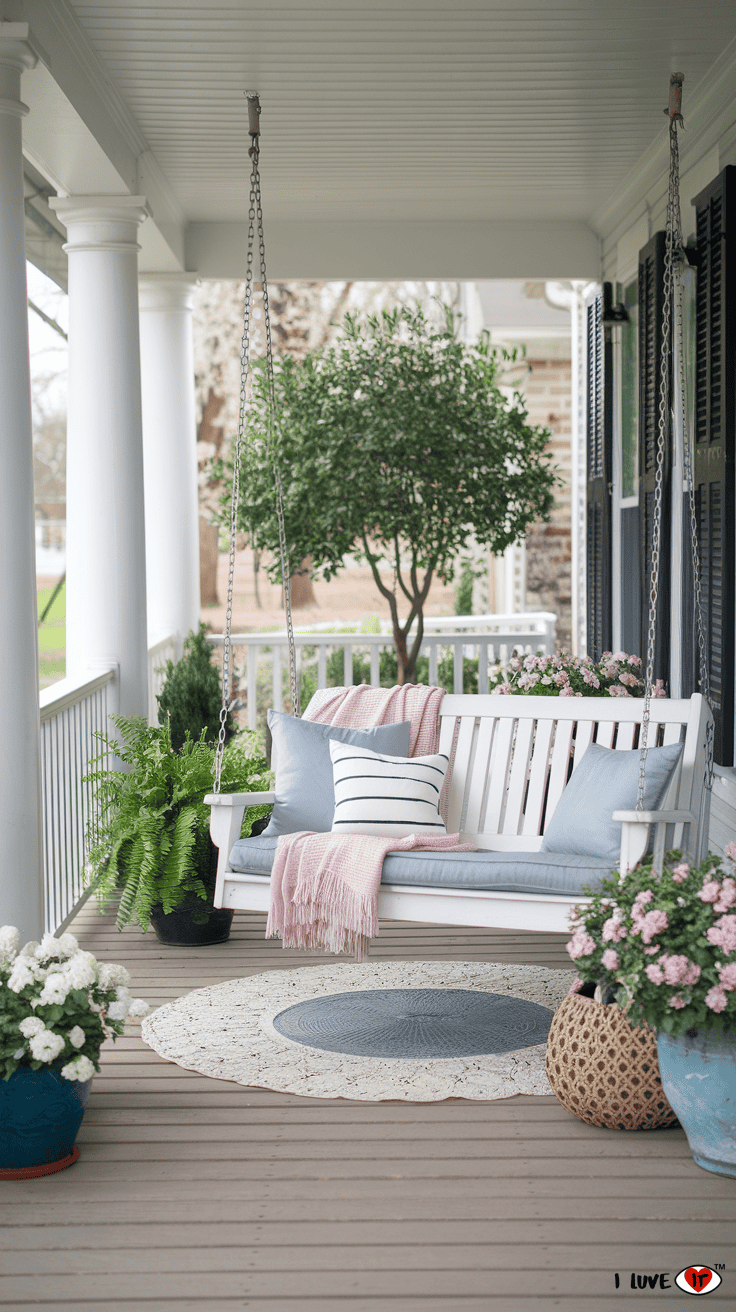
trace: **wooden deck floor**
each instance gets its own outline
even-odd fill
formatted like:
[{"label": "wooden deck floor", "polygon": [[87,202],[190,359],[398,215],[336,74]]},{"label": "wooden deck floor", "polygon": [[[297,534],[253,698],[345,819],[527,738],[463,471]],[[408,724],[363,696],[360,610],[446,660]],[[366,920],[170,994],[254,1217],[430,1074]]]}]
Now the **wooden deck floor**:
[{"label": "wooden deck floor", "polygon": [[[4,1307],[45,1310],[242,1309],[263,1312],[486,1312],[492,1306],[517,1312],[542,1312],[552,1308],[590,1312],[657,1299],[658,1308],[680,1309],[684,1295],[674,1288],[674,1275],[686,1265],[726,1263],[723,1284],[712,1297],[732,1307],[736,1304],[736,1182],[696,1168],[681,1130],[637,1134],[595,1130],[567,1114],[552,1098],[521,1097],[492,1103],[371,1104],[303,1098],[206,1079],[163,1061],[134,1036],[106,1049],[79,1138],[81,1156],[74,1168],[45,1180],[0,1184],[0,1302]],[[135,992],[155,1004],[198,986],[307,961],[263,940],[263,917],[238,914],[229,944],[200,950],[165,948],[134,930],[119,935],[110,920],[87,906],[72,927],[83,946],[132,970]],[[560,936],[520,935],[397,924],[385,927],[371,958],[514,961],[568,967]],[[631,1274],[669,1272],[670,1290],[631,1293]]]}]

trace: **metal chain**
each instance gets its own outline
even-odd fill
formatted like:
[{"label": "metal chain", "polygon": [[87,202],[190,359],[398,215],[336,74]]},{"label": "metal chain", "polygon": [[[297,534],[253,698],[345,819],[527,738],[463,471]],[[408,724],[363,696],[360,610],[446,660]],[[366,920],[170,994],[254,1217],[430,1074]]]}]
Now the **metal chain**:
[{"label": "metal chain", "polygon": [[695,614],[699,661],[700,688],[705,700],[710,704],[709,673],[707,655],[707,638],[702,603],[702,582],[698,541],[698,529],[695,499],[695,485],[693,463],[692,434],[690,428],[685,381],[683,291],[682,273],[684,257],[677,261],[675,269],[675,328],[676,340],[680,342],[679,369],[680,414],[683,438],[683,477],[688,495],[690,541],[695,605]]},{"label": "metal chain", "polygon": [[[259,170],[258,132],[251,131],[252,144],[249,153],[251,161],[245,289],[241,346],[240,391],[239,413],[234,455],[232,492],[230,510],[230,533],[227,598],[223,647],[222,700],[218,738],[214,768],[214,794],[220,793],[222,764],[231,695],[231,639],[235,556],[241,463],[245,438],[249,380],[251,369],[251,324],[253,315],[254,281],[253,267],[256,227],[258,231],[260,266],[264,307],[271,415],[269,420],[274,423],[275,411],[272,347],[265,261],[265,251]],[[289,640],[291,691],[294,714],[300,716],[290,599],[289,576],[286,558],[282,486],[277,464],[269,443],[268,454],[274,469],[281,563]]]},{"label": "metal chain", "polygon": [[669,123],[670,159],[666,229],[658,407],[657,443],[653,517],[647,648],[645,672],[645,700],[640,738],[640,759],[636,810],[644,810],[645,776],[652,695],[653,695],[659,577],[663,487],[670,405],[670,370],[674,264],[682,245],[679,227],[679,160],[677,130],[677,118],[672,116]]},{"label": "metal chain", "polygon": [[650,707],[653,688],[663,477],[669,403],[671,332],[674,306],[674,338],[679,348],[677,379],[683,446],[683,475],[688,492],[690,537],[701,692],[708,704],[710,697],[706,631],[702,606],[702,592],[692,450],[685,381],[684,330],[682,284],[683,246],[679,180],[679,145],[677,131],[683,117],[674,112],[669,119],[670,162],[667,209],[661,361],[659,387],[658,430],[649,617],[646,669],[645,703],[640,742],[641,753],[638,786],[637,810],[643,810]]},{"label": "metal chain", "polygon": [[234,574],[241,461],[245,434],[245,422],[250,361],[250,337],[253,302],[253,252],[256,217],[255,160],[251,168],[243,323],[243,331],[241,341],[240,396],[238,421],[233,466],[233,479],[230,512],[230,530],[228,580],[223,653],[222,686],[222,703],[220,713],[220,723],[214,770],[214,794],[220,793],[221,770],[230,702],[230,683],[232,610],[234,586]]},{"label": "metal chain", "polygon": [[[283,499],[283,485],[278,460],[270,441],[268,454],[271,461],[274,479],[280,558],[289,655],[289,681],[293,715],[298,719],[301,715],[299,683],[297,676],[296,654],[291,605],[290,572],[286,542]],[[279,430],[275,393],[272,340],[260,182],[258,167],[258,145],[255,141],[254,169],[256,206],[258,227],[260,267],[266,343],[266,359],[270,404],[270,427]]]}]

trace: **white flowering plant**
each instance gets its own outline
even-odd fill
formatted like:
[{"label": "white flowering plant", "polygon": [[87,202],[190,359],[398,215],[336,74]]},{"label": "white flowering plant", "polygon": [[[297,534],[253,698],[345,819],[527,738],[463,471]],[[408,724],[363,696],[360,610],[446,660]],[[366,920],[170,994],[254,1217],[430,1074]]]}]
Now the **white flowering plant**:
[{"label": "white flowering plant", "polygon": [[572,917],[573,935],[566,948],[581,976],[573,989],[593,984],[597,1001],[617,1001],[633,1024],[644,1020],[653,1028],[676,1036],[691,1030],[736,1029],[736,843],[728,844],[723,860],[712,853],[699,865],[693,866],[678,852],[669,852],[659,873],[650,859],[625,876],[611,875],[592,895],[591,904],[576,909]]},{"label": "white flowering plant", "polygon": [[[491,669],[489,681],[489,691],[496,694],[574,697],[612,697],[643,698],[645,694],[645,681],[642,675],[642,662],[640,657],[622,652],[605,652],[597,663],[588,657],[574,657],[566,648],[552,655],[529,655],[525,657],[513,656],[506,665],[498,664]],[[653,688],[653,696],[657,698],[667,697],[662,680],[657,680]]]},{"label": "white flowering plant", "polygon": [[11,926],[0,927],[0,1073],[5,1081],[19,1069],[55,1068],[67,1080],[85,1082],[99,1069],[99,1051],[104,1040],[122,1034],[126,1019],[141,1017],[150,1009],[143,1000],[131,998],[129,972],[120,965],[98,963],[92,954],[81,949],[73,935],[64,932],[58,938],[46,933],[41,943],[31,941],[21,948],[18,930]]}]

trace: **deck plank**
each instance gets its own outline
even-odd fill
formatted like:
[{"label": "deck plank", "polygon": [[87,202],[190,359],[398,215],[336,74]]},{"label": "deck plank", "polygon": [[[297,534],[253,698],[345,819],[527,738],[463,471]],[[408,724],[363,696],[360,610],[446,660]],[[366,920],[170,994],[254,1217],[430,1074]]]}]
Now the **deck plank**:
[{"label": "deck plank", "polygon": [[[676,1270],[695,1261],[726,1262],[725,1281],[712,1300],[733,1300],[736,1181],[697,1169],[681,1130],[636,1134],[596,1130],[568,1115],[553,1098],[520,1097],[486,1104],[461,1100],[424,1104],[313,1099],[210,1079],[163,1061],[133,1033],[106,1047],[79,1138],[81,1157],[75,1168],[51,1178],[0,1185],[0,1305],[35,1312],[68,1307],[76,1312],[162,1312],[166,1309],[269,1312],[487,1312],[492,1300],[514,1312],[546,1312],[552,1306],[575,1312],[603,1312],[615,1297],[613,1272]],[[322,964],[332,958],[293,953],[263,939],[264,916],[237,913],[229,943],[208,949],[169,949],[131,927],[120,933],[88,903],[71,927],[87,950],[129,967],[135,992],[156,1004],[195,988],[248,974]],[[561,935],[528,935],[391,922],[371,949],[371,960],[468,960],[570,967]],[[681,1293],[656,1291],[663,1312],[680,1307]]]}]

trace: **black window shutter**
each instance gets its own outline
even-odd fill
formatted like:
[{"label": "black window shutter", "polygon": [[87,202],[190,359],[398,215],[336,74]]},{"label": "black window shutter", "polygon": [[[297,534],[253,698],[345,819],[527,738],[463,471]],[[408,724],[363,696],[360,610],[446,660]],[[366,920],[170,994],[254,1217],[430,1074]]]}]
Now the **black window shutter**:
[{"label": "black window shutter", "polygon": [[[730,165],[695,200],[697,227],[698,276],[696,308],[696,403],[694,475],[702,589],[711,700],[715,722],[715,761],[726,766],[734,763],[734,525],[736,517],[734,473],[735,445],[736,291],[736,246],[732,229],[736,221],[736,168]],[[695,669],[700,669],[696,652]]]},{"label": "black window shutter", "polygon": [[612,427],[611,351],[610,332],[605,332],[601,322],[602,298],[599,294],[586,306],[587,364],[586,411],[587,479],[586,519],[587,629],[587,653],[594,659],[599,659],[603,651],[611,649],[611,529]]},{"label": "black window shutter", "polygon": [[[659,419],[664,271],[665,232],[657,232],[639,254],[639,341],[640,381],[639,488],[642,574],[641,605],[642,661],[646,660],[648,635],[656,470]],[[670,404],[668,395],[665,443],[666,453],[662,494],[658,589],[654,659],[654,676],[668,683],[670,659],[670,632],[671,448]]]}]

